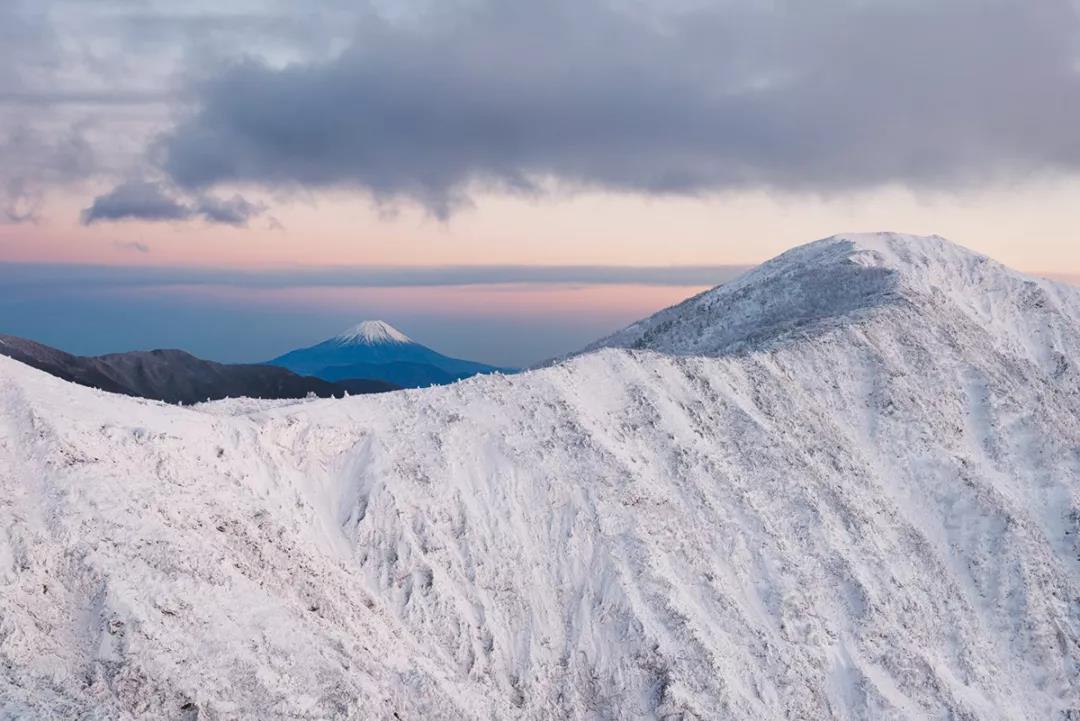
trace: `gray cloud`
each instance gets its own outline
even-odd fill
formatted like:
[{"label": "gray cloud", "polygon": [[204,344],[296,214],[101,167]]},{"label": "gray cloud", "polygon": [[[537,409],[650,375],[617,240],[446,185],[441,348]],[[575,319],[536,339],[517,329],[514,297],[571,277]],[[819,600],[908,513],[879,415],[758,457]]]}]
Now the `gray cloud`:
[{"label": "gray cloud", "polygon": [[139,115],[156,103],[160,115],[166,97],[162,92],[148,93],[125,89],[130,74],[111,60],[124,57],[122,49],[102,38],[86,17],[96,12],[105,15],[112,9],[108,0],[93,4],[66,4],[60,0],[5,0],[0,3],[0,207],[0,217],[12,222],[36,221],[45,210],[50,190],[78,188],[89,179],[114,173],[118,165],[140,161],[152,128],[137,128]]},{"label": "gray cloud", "polygon": [[1077,8],[1071,0],[784,0],[750,3],[739,0],[511,0],[389,1],[313,0],[301,10],[287,0],[250,0],[239,5],[168,0],[8,0],[0,5],[0,221],[21,222],[40,217],[49,189],[133,177],[165,178],[193,219],[242,224],[262,210],[224,200],[237,184],[263,187],[282,197],[291,190],[355,189],[385,203],[417,201],[444,218],[482,189],[537,194],[592,188],[646,194],[691,194],[746,188],[830,193],[894,183],[930,190],[1026,180],[1032,174],[1075,173],[1080,165]]},{"label": "gray cloud", "polygon": [[[0,222],[33,222],[46,215],[53,191],[84,192],[93,184],[147,174],[145,151],[153,136],[168,128],[185,98],[182,79],[201,64],[214,65],[235,54],[235,47],[258,57],[314,57],[341,45],[326,42],[337,33],[349,32],[339,13],[331,17],[322,6],[334,7],[332,0],[312,0],[300,14],[285,0],[254,0],[242,4],[251,11],[245,14],[206,0],[179,3],[171,0],[0,0]],[[209,201],[204,218],[228,211]],[[235,205],[226,222],[241,222]]]},{"label": "gray cloud", "polygon": [[193,209],[169,194],[161,184],[142,180],[132,180],[119,185],[109,192],[95,198],[91,206],[82,212],[82,222],[87,225],[102,221],[111,221],[133,219],[155,221],[173,221],[189,219],[195,214]]},{"label": "gray cloud", "polygon": [[751,187],[828,192],[896,182],[929,189],[1016,179],[1034,172],[1075,172],[1080,164],[1080,79],[1077,72],[1077,13],[1069,0],[1030,3],[977,0],[832,0],[820,3],[700,3],[679,11],[596,0],[511,1],[457,4],[406,23],[367,22],[350,48],[331,60],[275,66],[256,60],[238,60],[196,85],[197,108],[160,140],[161,167],[179,185],[193,190],[242,181],[274,188],[354,187],[383,200],[414,199],[444,217],[480,186],[523,192],[590,187],[651,194],[692,193]]},{"label": "gray cloud", "polygon": [[88,225],[103,221],[137,220],[146,221],[182,221],[200,217],[211,223],[225,224],[240,227],[245,226],[250,219],[264,212],[265,206],[248,201],[239,195],[224,199],[202,194],[190,202],[179,198],[175,193],[158,182],[137,179],[124,182],[105,194],[96,197],[89,208],[84,210],[81,217],[83,224]]},{"label": "gray cloud", "polygon": [[224,199],[211,196],[203,196],[198,199],[196,207],[196,212],[202,215],[209,222],[226,224],[239,227],[246,226],[249,220],[263,213],[267,209],[264,205],[251,202],[239,195],[234,195],[230,198]]},{"label": "gray cloud", "polygon": [[16,223],[35,222],[38,218],[42,202],[42,196],[40,190],[29,187],[25,179],[18,177],[9,178],[4,189],[3,217],[7,223]]},{"label": "gray cloud", "polygon": [[47,188],[88,176],[99,161],[87,139],[87,125],[77,121],[67,123],[62,127],[50,127],[39,119],[0,112],[0,214],[8,223],[32,222],[38,220]]}]

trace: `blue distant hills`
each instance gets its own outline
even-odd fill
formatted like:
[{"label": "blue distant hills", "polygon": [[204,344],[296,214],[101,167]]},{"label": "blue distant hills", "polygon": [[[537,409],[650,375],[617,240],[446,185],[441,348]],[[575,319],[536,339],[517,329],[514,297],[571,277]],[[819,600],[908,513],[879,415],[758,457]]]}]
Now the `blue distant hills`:
[{"label": "blue distant hills", "polygon": [[494,372],[516,372],[517,369],[497,367],[477,362],[449,357],[418,343],[384,321],[370,320],[361,323],[334,337],[310,347],[291,351],[268,362],[272,365],[283,367],[299,374],[331,381],[359,378],[385,381],[401,387],[422,387],[449,383],[475,375]]}]

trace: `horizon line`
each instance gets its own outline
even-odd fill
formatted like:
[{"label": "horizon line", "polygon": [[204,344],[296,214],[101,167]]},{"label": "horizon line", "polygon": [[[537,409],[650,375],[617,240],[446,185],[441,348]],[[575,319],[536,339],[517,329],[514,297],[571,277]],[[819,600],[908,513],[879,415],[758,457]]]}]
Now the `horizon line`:
[{"label": "horizon line", "polygon": [[0,288],[33,285],[76,282],[95,285],[156,286],[206,285],[263,288],[308,287],[440,287],[515,284],[572,284],[682,286],[710,286],[725,282],[754,267],[750,265],[722,264],[698,265],[528,265],[520,264],[407,266],[403,265],[295,266],[249,269],[207,266],[108,264],[26,261],[0,261]]}]

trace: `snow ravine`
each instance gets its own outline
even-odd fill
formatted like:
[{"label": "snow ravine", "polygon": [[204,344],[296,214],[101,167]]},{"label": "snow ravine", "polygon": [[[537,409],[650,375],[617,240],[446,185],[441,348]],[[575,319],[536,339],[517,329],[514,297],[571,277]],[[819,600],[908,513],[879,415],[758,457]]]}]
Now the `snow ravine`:
[{"label": "snow ravine", "polygon": [[743,277],[611,337],[603,348],[535,372],[477,377],[451,386],[337,400],[294,402],[224,401],[187,409],[79,388],[0,357],[0,718],[54,719],[1080,719],[1080,293],[1023,276],[939,239],[878,235],[833,238],[796,249]]}]

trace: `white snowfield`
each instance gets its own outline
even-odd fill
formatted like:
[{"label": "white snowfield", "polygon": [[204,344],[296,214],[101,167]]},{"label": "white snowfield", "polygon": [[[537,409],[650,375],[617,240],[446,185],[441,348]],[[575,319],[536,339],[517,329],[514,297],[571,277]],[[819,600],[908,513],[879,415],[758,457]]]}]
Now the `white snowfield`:
[{"label": "white snowfield", "polygon": [[739,279],[614,335],[602,349],[516,376],[481,376],[446,387],[343,399],[294,402],[227,401],[186,409],[74,386],[0,357],[0,717],[36,719],[1061,719],[1080,719],[1080,291],[1021,275],[940,239],[885,235],[835,237],[793,250]]},{"label": "white snowfield", "polygon": [[406,344],[413,343],[411,338],[384,321],[376,320],[368,320],[355,325],[331,340],[340,344],[361,344],[368,345],[391,344]]}]

